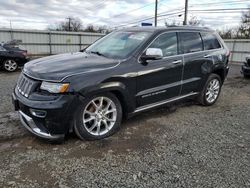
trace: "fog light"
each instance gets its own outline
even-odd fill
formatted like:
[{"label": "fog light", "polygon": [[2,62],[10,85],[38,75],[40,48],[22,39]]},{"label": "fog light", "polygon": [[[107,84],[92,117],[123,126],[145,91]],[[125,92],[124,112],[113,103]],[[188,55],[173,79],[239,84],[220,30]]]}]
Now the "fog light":
[{"label": "fog light", "polygon": [[46,116],[47,112],[43,110],[31,109],[30,108],[30,113],[34,116],[41,118],[47,117]]}]

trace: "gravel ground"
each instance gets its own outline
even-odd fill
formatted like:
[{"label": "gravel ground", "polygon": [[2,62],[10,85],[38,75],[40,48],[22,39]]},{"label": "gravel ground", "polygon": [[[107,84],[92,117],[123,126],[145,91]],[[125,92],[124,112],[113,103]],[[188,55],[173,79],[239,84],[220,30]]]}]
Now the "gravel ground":
[{"label": "gravel ground", "polygon": [[0,187],[120,187],[226,187],[250,187],[250,80],[243,79],[238,73],[240,66],[232,66],[229,76],[223,87],[221,95],[217,103],[210,107],[204,107],[197,105],[190,101],[157,109],[141,114],[123,122],[122,128],[118,133],[111,137],[103,140],[90,142],[78,140],[74,135],[70,135],[64,144],[56,145],[42,141],[32,136],[21,126],[16,113],[13,113],[10,98],[11,91],[19,73],[10,74],[0,73],[1,98],[0,115]]}]

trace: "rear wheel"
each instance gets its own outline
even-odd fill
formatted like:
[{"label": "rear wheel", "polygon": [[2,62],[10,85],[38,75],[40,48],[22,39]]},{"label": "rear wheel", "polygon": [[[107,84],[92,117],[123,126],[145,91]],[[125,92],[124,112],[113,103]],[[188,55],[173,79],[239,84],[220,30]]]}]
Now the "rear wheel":
[{"label": "rear wheel", "polygon": [[9,72],[13,72],[17,70],[18,66],[17,62],[11,59],[8,59],[4,61],[3,66],[4,69]]},{"label": "rear wheel", "polygon": [[121,105],[119,101],[116,96],[110,93],[106,93],[102,94],[99,94],[92,97],[86,99],[83,105],[82,104],[76,114],[75,119],[74,129],[76,134],[80,139],[93,140],[101,139],[109,136],[116,132],[120,126],[122,118],[122,110]]},{"label": "rear wheel", "polygon": [[214,104],[217,100],[219,96],[221,90],[222,82],[220,77],[216,74],[211,74],[208,79],[205,85],[205,86],[200,94],[198,98],[199,103],[205,106],[209,106]]}]

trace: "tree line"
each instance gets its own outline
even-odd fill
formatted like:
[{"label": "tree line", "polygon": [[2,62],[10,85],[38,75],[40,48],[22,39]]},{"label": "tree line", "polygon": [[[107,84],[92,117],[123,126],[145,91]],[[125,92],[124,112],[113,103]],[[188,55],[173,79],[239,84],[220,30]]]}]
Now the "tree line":
[{"label": "tree line", "polygon": [[[105,25],[101,26],[95,26],[91,24],[84,26],[82,22],[79,18],[71,17],[69,17],[65,19],[66,20],[58,23],[53,24],[48,27],[49,30],[64,31],[68,31],[81,32],[79,31],[85,32],[89,32],[102,33],[106,34],[112,31],[109,27]],[[249,11],[243,12],[242,11],[242,15],[240,23],[238,27],[231,28],[220,30],[218,32],[222,38],[227,39],[231,39],[235,38],[242,39],[250,39],[250,9]],[[188,25],[197,26],[203,26],[203,21],[195,16],[193,16],[188,20]],[[165,21],[165,26],[177,26],[182,25],[182,22],[178,22],[174,20],[170,22],[169,21]]]},{"label": "tree line", "polygon": [[[219,30],[218,31],[218,32],[223,39],[235,39],[233,38],[242,39],[250,39],[250,10],[246,12],[242,12],[241,20],[238,27],[233,27],[225,29]],[[188,24],[188,25],[197,26],[203,26],[203,20],[199,19],[195,16],[193,16],[189,19]],[[182,22],[178,22],[174,20],[171,22],[169,22],[165,21],[165,25],[168,26],[175,26],[182,25]]]},{"label": "tree line", "polygon": [[237,27],[225,29],[221,31],[219,31],[219,35],[220,34],[222,38],[227,39],[235,39],[233,38],[242,39],[250,39],[250,10],[246,12],[243,12],[242,14],[241,21],[239,26]]},{"label": "tree line", "polygon": [[73,17],[68,17],[64,19],[66,20],[64,21],[63,21],[49,25],[48,28],[48,30],[61,31],[78,32],[87,32],[102,33],[106,34],[110,32],[111,31],[108,27],[104,25],[105,26],[95,26],[91,24],[84,26],[82,22],[79,18]]}]

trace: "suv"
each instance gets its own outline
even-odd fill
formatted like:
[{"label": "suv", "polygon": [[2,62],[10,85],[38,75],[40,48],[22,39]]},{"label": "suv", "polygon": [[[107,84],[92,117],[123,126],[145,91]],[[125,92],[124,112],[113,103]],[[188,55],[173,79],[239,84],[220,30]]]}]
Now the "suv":
[{"label": "suv", "polygon": [[90,140],[101,139],[111,135],[119,129],[123,117],[127,117],[146,110],[186,98],[193,98],[198,100],[200,104],[207,106],[214,104],[218,98],[224,80],[228,72],[229,51],[220,37],[212,30],[205,28],[186,27],[153,28],[129,28],[115,31],[97,41],[82,52],[51,56],[31,61],[25,65],[12,95],[15,109],[19,111],[21,123],[32,133],[40,137],[48,139],[62,139],[69,132],[74,131],[79,138]]}]

